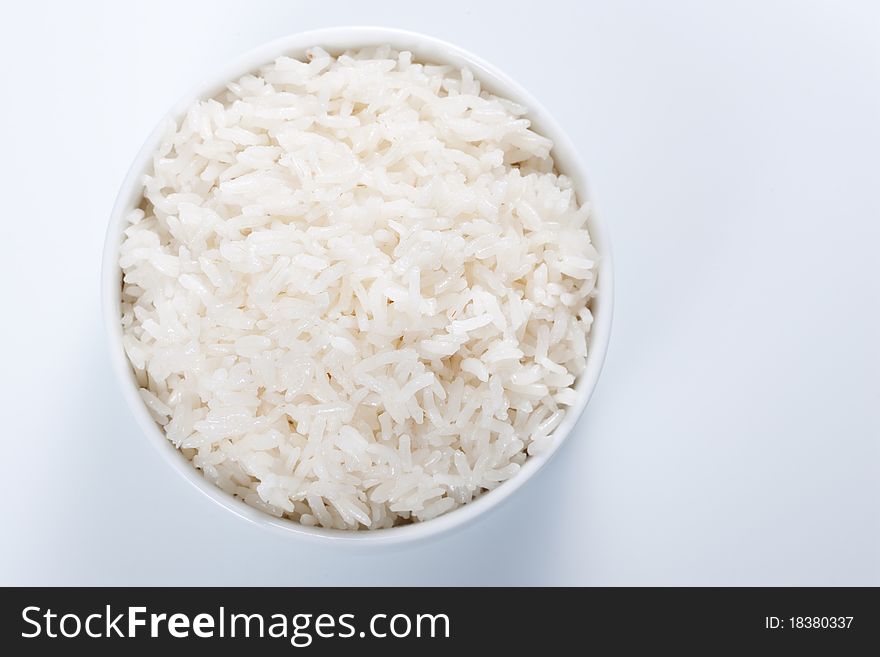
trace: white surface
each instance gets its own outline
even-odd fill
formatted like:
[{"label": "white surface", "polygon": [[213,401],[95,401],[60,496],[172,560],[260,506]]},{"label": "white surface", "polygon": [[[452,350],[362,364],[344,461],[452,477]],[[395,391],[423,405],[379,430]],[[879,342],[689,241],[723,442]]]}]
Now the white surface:
[{"label": "white surface", "polygon": [[[880,584],[880,278],[877,268],[880,233],[880,14],[867,3],[697,3],[523,3],[518,11],[507,3],[377,3],[249,2],[193,2],[20,4],[16,20],[0,22],[0,71],[4,85],[1,128],[4,238],[0,241],[3,365],[0,584]],[[460,44],[501,67],[540,97],[580,148],[615,246],[617,299],[611,349],[596,394],[577,431],[546,469],[501,507],[465,530],[430,543],[366,554],[317,547],[250,527],[189,489],[143,439],[114,384],[101,328],[98,297],[101,242],[115,193],[136,150],[157,119],[207,67],[271,38],[309,28],[360,22],[420,30]]]}]

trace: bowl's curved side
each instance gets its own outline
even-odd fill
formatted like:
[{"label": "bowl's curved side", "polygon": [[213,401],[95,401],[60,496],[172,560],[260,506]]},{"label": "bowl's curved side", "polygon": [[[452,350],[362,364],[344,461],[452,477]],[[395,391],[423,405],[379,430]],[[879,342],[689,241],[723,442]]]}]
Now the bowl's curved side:
[{"label": "bowl's curved side", "polygon": [[[457,46],[429,36],[402,30],[377,27],[337,27],[295,34],[267,43],[240,56],[195,87],[177,102],[146,140],[134,160],[116,198],[106,235],[103,253],[101,291],[103,318],[108,337],[111,363],[121,385],[122,393],[140,426],[167,463],[192,485],[214,502],[249,522],[284,533],[335,543],[385,545],[424,538],[460,527],[504,501],[547,463],[571,431],[587,405],[602,369],[609,341],[613,309],[613,268],[610,240],[590,194],[583,164],[574,145],[548,112],[527,90],[491,64]],[[308,48],[318,45],[332,52],[388,44],[396,49],[413,51],[414,59],[447,63],[471,69],[486,90],[524,105],[536,131],[554,140],[553,156],[559,170],[572,179],[578,200],[591,202],[592,210],[587,226],[600,257],[596,295],[591,304],[594,320],[590,336],[586,369],[574,384],[579,398],[553,433],[554,439],[550,447],[540,454],[529,458],[515,476],[468,504],[426,522],[368,532],[358,532],[311,527],[269,516],[213,485],[167,440],[140,397],[136,380],[124,350],[121,317],[121,271],[118,265],[118,256],[127,213],[140,203],[143,179],[169,119],[177,121],[195,99],[214,96],[222,90],[227,82],[254,70],[281,54],[302,57]]]}]

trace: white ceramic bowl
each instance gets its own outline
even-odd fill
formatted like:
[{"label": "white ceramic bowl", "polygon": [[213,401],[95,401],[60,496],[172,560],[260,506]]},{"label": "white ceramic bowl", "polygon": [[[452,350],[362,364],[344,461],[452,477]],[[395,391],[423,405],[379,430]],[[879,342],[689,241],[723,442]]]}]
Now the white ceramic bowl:
[{"label": "white ceramic bowl", "polygon": [[[338,543],[388,545],[433,536],[464,524],[493,508],[519,488],[546,464],[570,432],[587,404],[599,376],[608,344],[613,302],[611,253],[607,234],[595,211],[595,204],[589,194],[584,169],[573,145],[544,108],[527,91],[498,69],[463,49],[432,37],[401,30],[372,27],[339,27],[295,34],[261,46],[235,59],[196,87],[176,104],[147,139],[130,168],[114,205],[106,237],[102,274],[102,304],[112,360],[123,394],[143,431],[168,464],[205,496],[240,517],[256,525],[293,535]],[[486,90],[524,105],[536,131],[552,139],[555,145],[552,151],[558,170],[572,178],[579,200],[590,199],[594,209],[588,227],[600,257],[597,295],[592,307],[594,318],[586,369],[574,385],[579,397],[554,433],[552,446],[539,455],[530,457],[515,476],[470,503],[429,521],[374,531],[348,531],[309,527],[284,519],[277,519],[254,508],[218,488],[206,479],[171,445],[142,402],[133,373],[123,349],[120,304],[121,271],[118,265],[118,255],[126,212],[139,204],[142,192],[141,182],[161,137],[161,127],[169,117],[179,119],[194,99],[211,97],[222,91],[226,83],[254,70],[282,54],[302,58],[309,47],[320,46],[332,53],[354,48],[389,44],[395,49],[412,51],[415,60],[452,64],[458,67],[468,67]]]}]

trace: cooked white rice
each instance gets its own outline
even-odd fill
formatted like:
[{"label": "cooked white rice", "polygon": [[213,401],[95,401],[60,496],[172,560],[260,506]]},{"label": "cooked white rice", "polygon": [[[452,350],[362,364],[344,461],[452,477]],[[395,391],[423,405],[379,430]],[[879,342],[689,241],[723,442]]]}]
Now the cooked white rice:
[{"label": "cooked white rice", "polygon": [[349,529],[380,528],[434,517],[466,503],[515,475],[528,456],[546,448],[575,394],[571,386],[585,367],[597,257],[586,228],[588,205],[579,205],[569,179],[555,173],[550,141],[530,130],[524,107],[484,92],[468,70],[412,62],[411,54],[382,47],[333,56],[315,47],[305,63],[285,56],[229,85],[217,98],[194,103],[179,124],[170,123],[144,182],[144,202],[131,213],[121,249],[123,341],[146,404],[171,441],[211,482],[266,512],[311,525]]}]

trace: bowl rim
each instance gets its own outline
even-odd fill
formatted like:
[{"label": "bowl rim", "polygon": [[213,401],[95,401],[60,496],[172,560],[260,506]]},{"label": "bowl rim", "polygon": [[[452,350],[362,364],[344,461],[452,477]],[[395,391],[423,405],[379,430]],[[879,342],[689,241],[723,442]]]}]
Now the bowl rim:
[{"label": "bowl rim", "polygon": [[[501,504],[543,468],[569,436],[591,398],[603,366],[609,342],[613,310],[613,271],[611,247],[606,227],[597,214],[594,198],[589,192],[585,170],[576,148],[548,111],[529,92],[498,68],[463,48],[429,35],[401,29],[371,26],[340,26],[295,33],[265,43],[233,58],[195,85],[166,112],[142,145],[129,168],[115,200],[105,238],[101,274],[101,303],[112,367],[126,401],[143,433],[168,465],[208,499],[251,524],[282,534],[335,545],[388,545],[414,541],[456,530]],[[578,397],[554,432],[550,446],[540,454],[528,457],[518,473],[494,489],[449,512],[429,520],[391,528],[368,531],[341,530],[305,526],[291,520],[273,517],[212,484],[169,442],[143,402],[123,345],[120,306],[121,271],[117,262],[126,215],[142,192],[142,179],[169,119],[178,120],[194,100],[214,96],[227,82],[256,69],[282,54],[300,55],[309,47],[320,46],[332,52],[387,44],[398,50],[412,50],[414,59],[469,67],[485,89],[524,105],[536,130],[554,141],[552,154],[559,169],[572,179],[579,200],[591,203],[590,219],[587,224],[591,239],[601,257],[597,277],[597,291],[591,306],[593,316],[586,367],[574,385]]]}]

